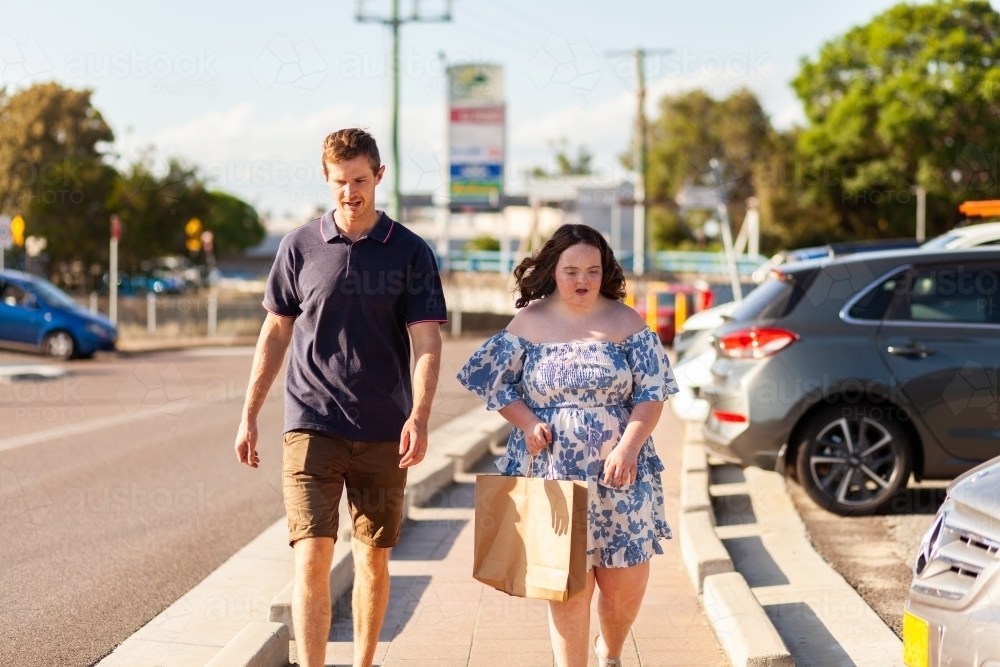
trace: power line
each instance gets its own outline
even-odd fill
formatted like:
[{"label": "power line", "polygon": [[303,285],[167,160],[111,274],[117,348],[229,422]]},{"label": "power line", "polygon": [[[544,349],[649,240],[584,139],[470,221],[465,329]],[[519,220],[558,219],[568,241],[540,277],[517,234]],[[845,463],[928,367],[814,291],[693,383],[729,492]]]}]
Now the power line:
[{"label": "power line", "polygon": [[426,22],[451,22],[452,0],[445,0],[445,9],[442,14],[434,16],[420,16],[420,0],[413,0],[412,10],[409,16],[400,16],[399,0],[391,0],[391,14],[388,18],[365,14],[365,0],[358,0],[356,18],[358,22],[379,23],[389,27],[392,35],[392,100],[391,139],[393,159],[392,182],[392,192],[390,202],[390,215],[397,220],[401,220],[401,196],[400,192],[401,164],[399,145],[399,89],[400,85],[399,64],[400,27],[407,23]]}]

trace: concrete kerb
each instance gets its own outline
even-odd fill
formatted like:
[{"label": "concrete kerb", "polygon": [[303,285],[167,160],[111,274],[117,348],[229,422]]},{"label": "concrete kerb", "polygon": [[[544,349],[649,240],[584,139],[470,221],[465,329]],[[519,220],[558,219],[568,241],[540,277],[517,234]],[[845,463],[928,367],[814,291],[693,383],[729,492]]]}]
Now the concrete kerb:
[{"label": "concrete kerb", "polygon": [[251,622],[212,659],[207,663],[206,667],[286,667],[288,663],[290,634],[288,628],[280,622]]},{"label": "concrete kerb", "polygon": [[714,525],[715,520],[708,488],[709,484],[709,474],[706,470],[682,471],[681,488],[681,513],[704,511],[708,512]]},{"label": "concrete kerb", "polygon": [[789,651],[751,590],[742,574],[731,572],[705,577],[703,605],[716,636],[734,667],[794,667],[794,661]]},{"label": "concrete kerb", "polygon": [[703,582],[708,576],[735,571],[733,562],[725,547],[717,536],[708,512],[703,510],[688,512],[682,512],[679,517],[680,542],[681,554],[693,586],[699,594],[703,592]]},{"label": "concrete kerb", "polygon": [[742,574],[736,573],[731,556],[715,532],[715,519],[709,491],[710,477],[707,455],[702,444],[686,443],[682,463],[681,483],[680,542],[682,557],[693,585],[700,595],[709,622],[734,667],[794,667],[794,661],[760,603],[747,584]]}]

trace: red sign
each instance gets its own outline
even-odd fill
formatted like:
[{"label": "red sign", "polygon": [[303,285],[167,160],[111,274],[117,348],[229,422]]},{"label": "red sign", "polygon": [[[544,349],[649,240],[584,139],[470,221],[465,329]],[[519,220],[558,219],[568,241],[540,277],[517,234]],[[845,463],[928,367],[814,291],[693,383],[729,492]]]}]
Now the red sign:
[{"label": "red sign", "polygon": [[457,123],[474,124],[495,125],[504,123],[504,107],[478,107],[474,108],[451,108],[451,123]]},{"label": "red sign", "polygon": [[115,214],[111,215],[111,237],[116,240],[120,240],[121,236],[121,224],[119,216]]}]

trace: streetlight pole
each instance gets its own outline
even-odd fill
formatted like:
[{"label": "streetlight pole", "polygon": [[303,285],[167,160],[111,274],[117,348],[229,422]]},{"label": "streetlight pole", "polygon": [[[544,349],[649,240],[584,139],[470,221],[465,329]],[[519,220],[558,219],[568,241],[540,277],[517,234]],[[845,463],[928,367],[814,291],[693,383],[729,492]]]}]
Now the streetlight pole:
[{"label": "streetlight pole", "polygon": [[365,0],[358,0],[356,20],[360,22],[382,23],[390,28],[392,37],[391,74],[392,78],[391,91],[391,107],[392,185],[389,207],[390,217],[400,221],[402,204],[400,187],[401,177],[401,161],[399,143],[399,111],[400,89],[399,55],[400,43],[400,25],[410,22],[451,22],[451,0],[446,0],[445,12],[441,16],[424,17],[419,15],[419,3],[415,0],[410,17],[401,18],[399,11],[399,0],[391,0],[391,17],[376,17],[365,14]]}]

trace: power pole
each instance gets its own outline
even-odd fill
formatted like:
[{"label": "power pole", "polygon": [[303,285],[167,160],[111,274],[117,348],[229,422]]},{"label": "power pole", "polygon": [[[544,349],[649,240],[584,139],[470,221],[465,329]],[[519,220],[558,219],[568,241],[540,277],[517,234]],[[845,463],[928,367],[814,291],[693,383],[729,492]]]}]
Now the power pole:
[{"label": "power pole", "polygon": [[401,25],[412,22],[451,22],[451,0],[446,0],[445,11],[442,15],[430,17],[419,16],[419,0],[413,0],[412,11],[409,17],[400,17],[399,0],[391,0],[391,17],[379,17],[365,14],[365,0],[358,0],[356,20],[359,22],[380,23],[389,27],[392,34],[392,88],[391,139],[393,160],[392,165],[392,190],[389,208],[391,217],[397,220],[401,219],[401,198],[400,187],[401,163],[399,145],[399,89],[400,85],[399,68],[400,30]]},{"label": "power pole", "polygon": [[636,173],[633,219],[633,272],[637,277],[645,273],[645,256],[647,245],[647,234],[645,220],[645,192],[647,168],[647,148],[648,138],[645,110],[646,85],[645,80],[645,57],[652,55],[666,55],[672,53],[671,49],[650,50],[637,48],[632,51],[616,51],[608,52],[608,56],[618,56],[629,55],[635,58],[637,77],[637,102],[638,106],[633,151],[634,166]]}]

